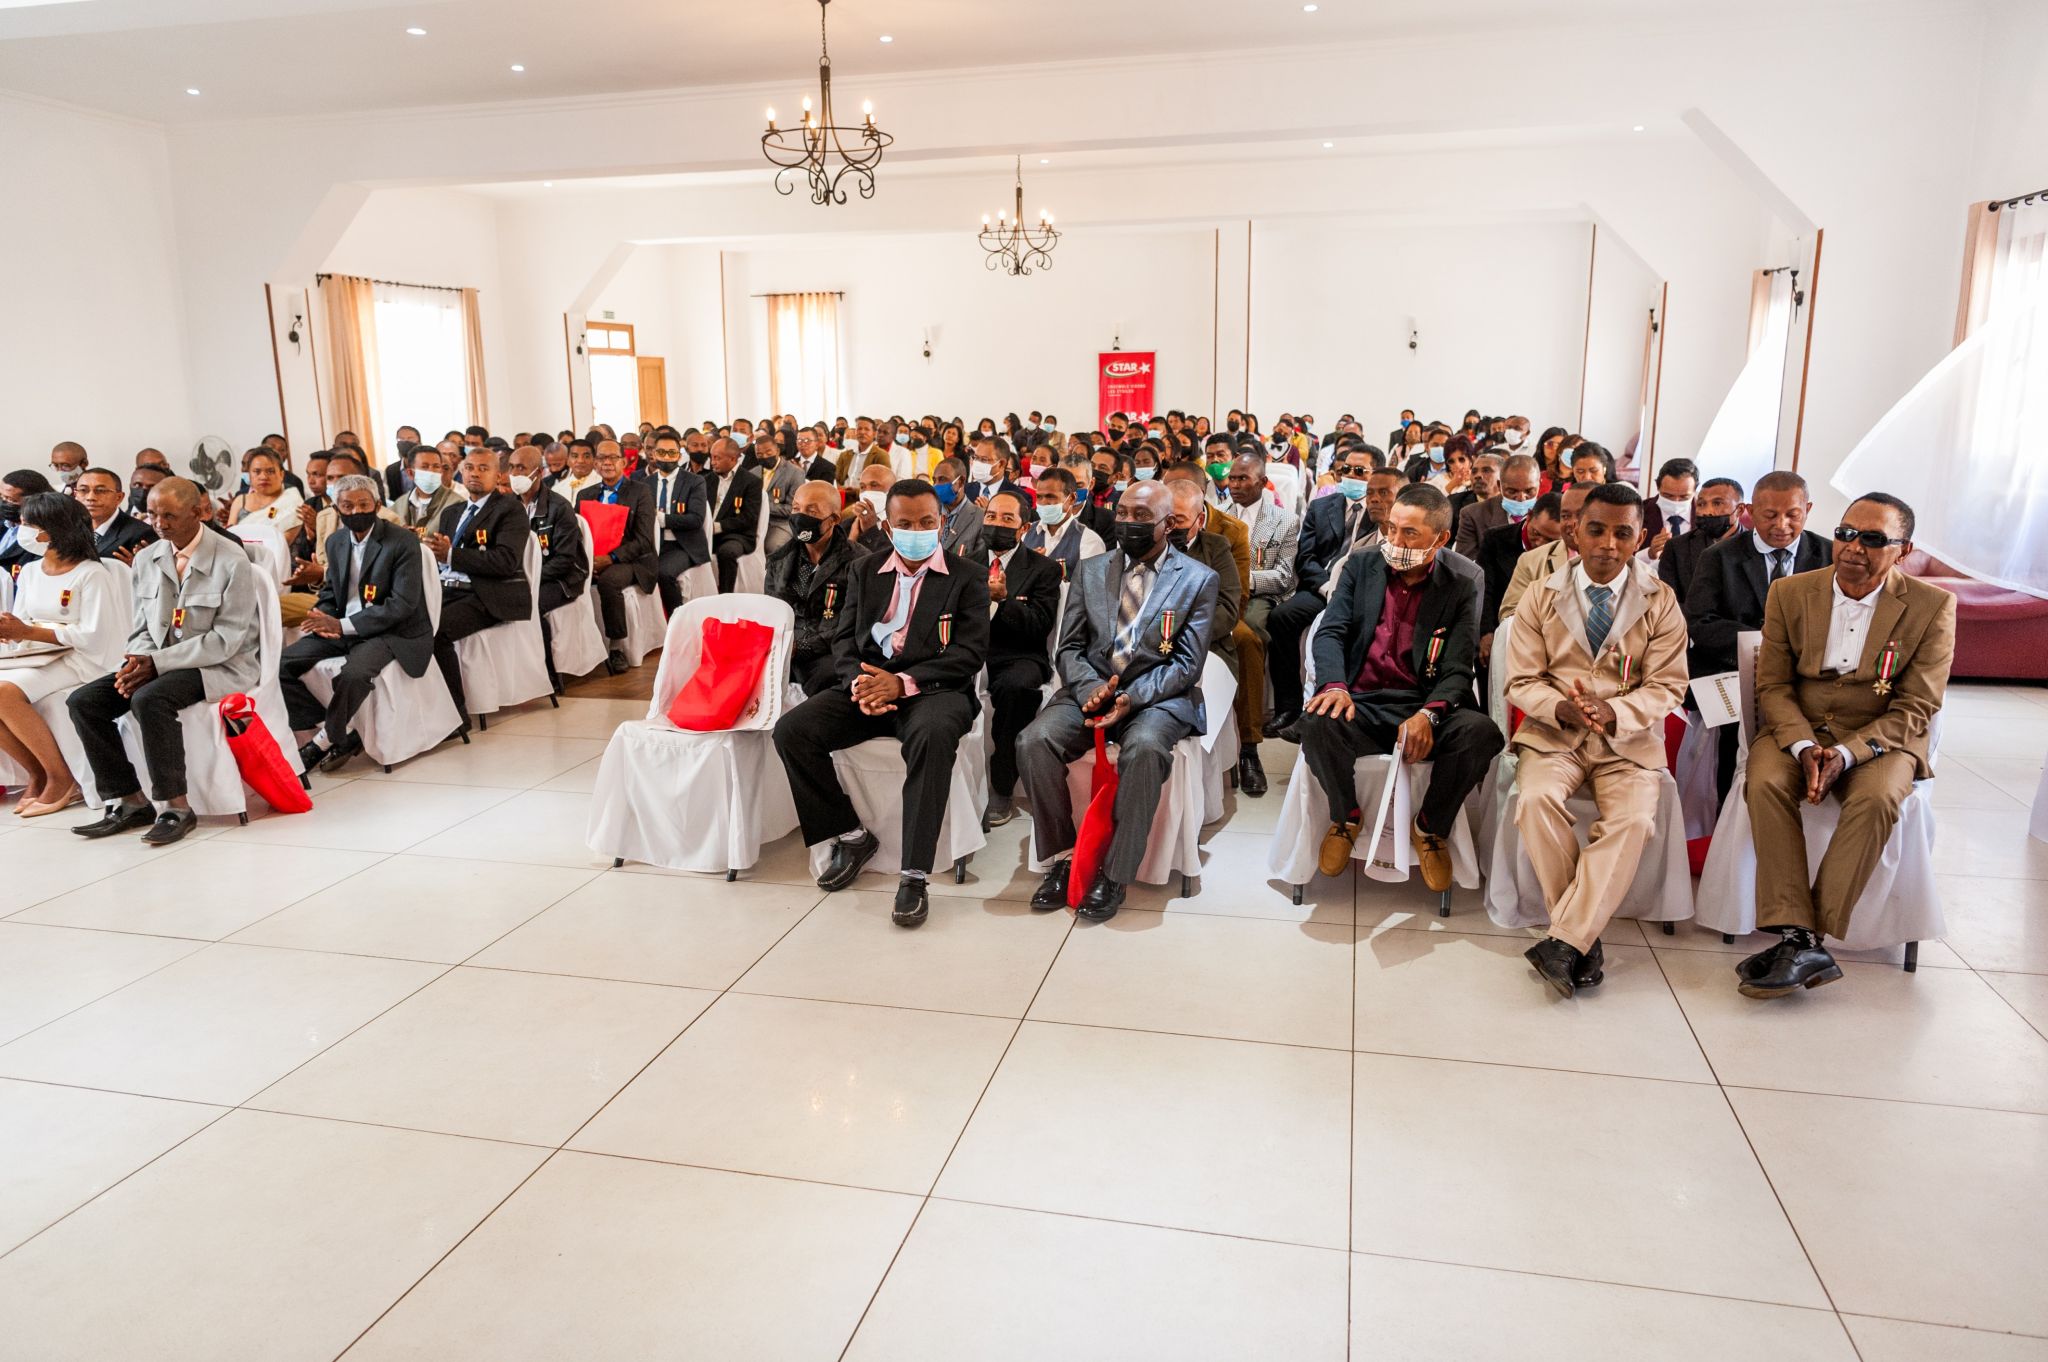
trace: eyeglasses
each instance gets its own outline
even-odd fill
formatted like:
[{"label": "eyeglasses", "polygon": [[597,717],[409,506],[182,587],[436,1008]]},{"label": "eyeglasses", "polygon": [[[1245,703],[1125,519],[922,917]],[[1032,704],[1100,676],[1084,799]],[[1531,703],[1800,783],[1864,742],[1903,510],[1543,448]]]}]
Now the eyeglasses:
[{"label": "eyeglasses", "polygon": [[1833,531],[1833,538],[1838,544],[1859,543],[1868,550],[1877,551],[1888,547],[1904,545],[1909,540],[1889,537],[1881,530],[1859,530],[1847,525],[1840,525]]}]

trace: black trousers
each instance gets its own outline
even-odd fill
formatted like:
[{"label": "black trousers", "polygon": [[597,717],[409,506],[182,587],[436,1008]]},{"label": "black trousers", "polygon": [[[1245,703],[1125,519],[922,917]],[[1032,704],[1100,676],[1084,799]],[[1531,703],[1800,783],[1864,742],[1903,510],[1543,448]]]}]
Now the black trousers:
[{"label": "black trousers", "polygon": [[792,657],[792,677],[801,685],[806,697],[814,696],[834,685],[837,679],[836,656],[830,649],[809,657]]},{"label": "black trousers", "polygon": [[1267,650],[1267,670],[1274,692],[1274,715],[1281,716],[1300,714],[1304,701],[1300,643],[1327,603],[1319,593],[1300,589],[1291,596],[1275,604],[1266,620],[1269,643]]},{"label": "black trousers", "polygon": [[[1414,822],[1422,832],[1447,837],[1459,807],[1483,779],[1493,760],[1505,747],[1505,738],[1488,716],[1474,709],[1452,710],[1439,722],[1430,756],[1432,775]],[[1390,754],[1399,751],[1398,717],[1387,709],[1361,707],[1350,721],[1304,713],[1299,728],[1306,763],[1327,795],[1333,825],[1348,822],[1357,797],[1353,766],[1361,756]]]},{"label": "black trousers", "polygon": [[633,566],[614,562],[594,575],[591,583],[598,596],[603,632],[607,643],[615,645],[626,637],[627,625],[624,593],[630,589],[638,589],[638,583]]},{"label": "black trousers", "polygon": [[435,640],[435,657],[456,707],[466,725],[468,716],[459,660],[455,647],[457,641],[490,628],[501,622],[488,612],[473,590],[460,586],[448,587],[444,595],[440,621]]},{"label": "black trousers", "polygon": [[549,614],[567,604],[572,599],[566,586],[560,582],[543,580],[539,585],[539,607],[545,665],[553,690],[558,693],[563,690],[561,679],[556,669],[552,653],[553,637]]},{"label": "black trousers", "polygon": [[750,552],[750,547],[741,539],[730,537],[722,537],[714,544],[714,551],[719,593],[729,593],[734,591],[738,562]]},{"label": "black trousers", "polygon": [[861,819],[839,782],[831,754],[876,738],[893,737],[900,741],[904,760],[902,869],[929,873],[933,868],[940,828],[946,812],[956,750],[973,721],[973,701],[959,692],[934,692],[900,701],[895,714],[863,715],[846,689],[823,690],[784,714],[774,729],[774,742],[786,768],[805,843],[814,846],[859,828]]},{"label": "black trousers", "polygon": [[991,729],[993,742],[990,766],[992,796],[1004,798],[1012,797],[1018,780],[1017,740],[1038,713],[1043,699],[1044,667],[1033,658],[1012,658],[988,666],[987,681],[991,704]]},{"label": "black trousers", "polygon": [[[330,745],[340,745],[348,734],[354,715],[368,697],[380,672],[395,659],[388,641],[381,637],[332,639],[308,635],[287,646],[280,658],[279,680],[291,726],[296,732],[324,726]],[[338,657],[348,659],[334,679],[331,702],[324,706],[311,694],[302,677],[321,661]]]},{"label": "black trousers", "polygon": [[672,614],[684,603],[680,576],[692,566],[686,553],[681,547],[669,546],[660,551],[657,562],[657,586],[662,602],[665,614]]},{"label": "black trousers", "polygon": [[[1140,869],[1161,795],[1171,774],[1174,745],[1195,731],[1191,726],[1159,709],[1143,709],[1109,734],[1120,745],[1116,761],[1119,779],[1114,808],[1114,830],[1100,872],[1116,884],[1130,884]],[[1073,808],[1066,769],[1094,746],[1094,731],[1086,726],[1077,699],[1063,690],[1044,706],[1019,739],[1018,756],[1026,791],[1030,798],[1036,854],[1044,861],[1074,848],[1080,811]]]},{"label": "black trousers", "polygon": [[164,802],[187,794],[187,777],[180,711],[205,699],[203,680],[197,668],[162,673],[125,698],[117,692],[112,673],[73,690],[67,704],[76,731],[87,755],[102,800],[110,803],[141,791],[141,786],[124,747],[115,721],[132,712],[139,726],[152,797]]}]

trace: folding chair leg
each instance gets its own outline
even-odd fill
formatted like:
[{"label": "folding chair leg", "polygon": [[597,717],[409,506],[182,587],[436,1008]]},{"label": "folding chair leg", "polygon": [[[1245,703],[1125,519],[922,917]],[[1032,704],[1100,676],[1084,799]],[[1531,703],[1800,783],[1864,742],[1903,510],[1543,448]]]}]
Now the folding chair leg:
[{"label": "folding chair leg", "polygon": [[1191,878],[1185,872],[1180,875],[1181,887],[1181,897],[1186,898],[1194,896]]},{"label": "folding chair leg", "polygon": [[1291,888],[1291,900],[1293,904],[1298,906],[1303,903],[1304,891],[1305,886],[1301,885],[1293,885]]},{"label": "folding chair leg", "polygon": [[953,867],[954,883],[964,883],[966,876],[967,857],[963,857],[956,860]]},{"label": "folding chair leg", "polygon": [[1439,896],[1437,915],[1443,918],[1449,918],[1451,911],[1451,891],[1445,890]]},{"label": "folding chair leg", "polygon": [[556,693],[551,691],[549,695],[550,703],[552,708],[559,709],[559,700]]},{"label": "folding chair leg", "polygon": [[613,868],[621,868],[624,863],[623,858],[619,857],[615,857],[613,861]]},{"label": "folding chair leg", "polygon": [[389,775],[392,769],[390,765],[385,765],[382,767],[383,773]]},{"label": "folding chair leg", "polygon": [[469,745],[471,740],[466,728],[460,731],[461,742],[465,745]]},{"label": "folding chair leg", "polygon": [[242,811],[237,814],[239,825],[247,825],[248,821],[248,815],[246,811]]},{"label": "folding chair leg", "polygon": [[728,883],[736,882],[738,875],[737,869],[729,868],[726,873],[725,878]]},{"label": "folding chair leg", "polygon": [[1662,924],[1663,933],[1667,936],[1675,936],[1675,922],[1667,921]]},{"label": "folding chair leg", "polygon": [[302,772],[298,778],[303,790],[310,791],[311,787],[310,778],[308,774]]},{"label": "folding chair leg", "polygon": [[1733,944],[1735,939],[1732,934],[1725,932],[1721,934],[1721,939],[1724,944]]},{"label": "folding chair leg", "polygon": [[1910,973],[1917,972],[1918,950],[1919,943],[1915,941],[1910,941],[1905,944],[1903,967],[1904,971]]},{"label": "folding chair leg", "polygon": [[488,727],[488,715],[477,715],[478,726],[480,730],[487,731]]}]

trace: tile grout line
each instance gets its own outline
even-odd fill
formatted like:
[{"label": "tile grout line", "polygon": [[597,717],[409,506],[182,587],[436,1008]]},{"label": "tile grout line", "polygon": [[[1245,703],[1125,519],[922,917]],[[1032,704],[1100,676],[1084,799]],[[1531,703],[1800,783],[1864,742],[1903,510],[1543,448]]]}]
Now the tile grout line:
[{"label": "tile grout line", "polygon": [[1345,1303],[1343,1324],[1346,1362],[1351,1362],[1353,1352],[1354,1262],[1352,1255],[1356,1250],[1356,1195],[1358,1152],[1357,1135],[1358,1071],[1358,1014],[1360,929],[1357,924],[1359,889],[1359,873],[1354,862],[1351,889],[1352,907],[1350,1057],[1346,1064],[1348,1085],[1347,1115],[1346,1252],[1344,1267]]}]

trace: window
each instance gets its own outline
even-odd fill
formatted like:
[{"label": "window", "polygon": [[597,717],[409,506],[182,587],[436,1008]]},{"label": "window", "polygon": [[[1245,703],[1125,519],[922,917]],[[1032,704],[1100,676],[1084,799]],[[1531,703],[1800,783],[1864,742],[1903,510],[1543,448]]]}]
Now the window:
[{"label": "window", "polygon": [[461,291],[380,283],[374,286],[375,368],[372,386],[375,404],[375,431],[391,430],[401,423],[416,426],[430,441],[449,429],[459,430],[470,424],[467,336]]},{"label": "window", "polygon": [[633,326],[623,323],[587,324],[585,331],[585,344],[589,368],[594,422],[608,425],[619,431],[636,428],[640,418],[639,382]]},{"label": "window", "polygon": [[770,404],[775,411],[795,414],[800,422],[827,419],[842,408],[838,294],[826,292],[767,295],[766,301]]}]

